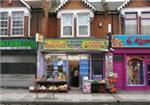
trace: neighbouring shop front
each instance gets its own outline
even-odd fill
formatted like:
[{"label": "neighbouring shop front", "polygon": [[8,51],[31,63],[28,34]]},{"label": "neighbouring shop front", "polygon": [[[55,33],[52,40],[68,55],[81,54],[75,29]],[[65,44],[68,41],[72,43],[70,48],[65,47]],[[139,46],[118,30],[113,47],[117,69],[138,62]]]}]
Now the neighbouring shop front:
[{"label": "neighbouring shop front", "polygon": [[68,82],[70,87],[78,87],[82,88],[82,83],[83,79],[96,80],[100,80],[104,79],[107,71],[106,70],[105,65],[108,64],[106,61],[108,62],[111,60],[109,59],[106,60],[106,56],[108,55],[108,41],[105,39],[86,38],[80,39],[45,39],[39,46],[38,53],[37,78],[37,79],[43,77],[43,75],[45,75],[47,80],[52,81],[50,80],[61,81],[66,81]]},{"label": "neighbouring shop front", "polygon": [[1,57],[0,62],[1,60],[1,86],[4,87],[28,87],[32,82],[35,77],[36,73],[36,43],[34,39],[2,39],[0,42]]},{"label": "neighbouring shop front", "polygon": [[118,75],[117,88],[123,90],[146,90],[150,89],[150,50],[150,36],[148,35],[114,35],[112,38],[112,45],[114,49],[113,62],[113,64],[114,72],[118,73]]}]

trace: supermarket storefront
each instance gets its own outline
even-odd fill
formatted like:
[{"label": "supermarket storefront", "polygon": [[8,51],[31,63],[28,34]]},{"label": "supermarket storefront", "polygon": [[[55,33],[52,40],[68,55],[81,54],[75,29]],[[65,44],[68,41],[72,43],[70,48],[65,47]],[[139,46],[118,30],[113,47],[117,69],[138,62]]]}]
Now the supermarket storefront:
[{"label": "supermarket storefront", "polygon": [[0,58],[1,64],[1,85],[4,87],[28,87],[32,82],[33,78],[35,78],[36,70],[36,43],[34,39],[9,39],[4,40],[4,39],[0,41],[1,59]]},{"label": "supermarket storefront", "polygon": [[[38,50],[38,65],[37,76],[39,77],[43,75],[46,75],[48,80],[52,79],[52,75],[46,72],[53,72],[54,75],[53,76],[55,80],[67,80],[71,86],[75,86],[80,87],[82,81],[81,81],[84,76],[88,77],[88,79],[93,79],[97,80],[100,79],[105,78],[105,72],[106,74],[105,67],[105,57],[108,51],[108,44],[107,40],[103,39],[97,39],[91,38],[93,39],[87,38],[88,39],[84,38],[85,39],[48,39],[44,40]],[[78,83],[75,79],[75,82],[73,77],[75,69],[79,72],[79,74]],[[66,76],[66,78],[63,78],[62,74]]]}]

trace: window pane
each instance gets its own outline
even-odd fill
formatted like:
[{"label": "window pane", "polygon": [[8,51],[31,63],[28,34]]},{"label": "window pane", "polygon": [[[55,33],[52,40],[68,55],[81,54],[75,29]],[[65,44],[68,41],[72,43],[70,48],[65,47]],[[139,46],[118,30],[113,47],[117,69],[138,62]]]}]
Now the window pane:
[{"label": "window pane", "polygon": [[5,29],[0,29],[0,35],[8,35],[8,31],[7,28]]},{"label": "window pane", "polygon": [[1,12],[0,15],[0,20],[7,20],[8,18],[8,13],[6,12]]},{"label": "window pane", "polygon": [[125,18],[136,18],[136,14],[134,13],[132,14],[125,14]]},{"label": "window pane", "polygon": [[137,34],[137,21],[135,20],[125,20],[125,34]]},{"label": "window pane", "polygon": [[71,26],[72,24],[72,15],[70,14],[66,14],[64,15],[63,16],[63,26]]},{"label": "window pane", "polygon": [[23,12],[14,12],[12,13],[13,19],[23,19],[24,15]]},{"label": "window pane", "polygon": [[8,35],[8,28],[7,30],[8,26],[8,12],[1,12],[0,15],[0,35]]},{"label": "window pane", "polygon": [[24,25],[23,27],[24,16],[24,12],[13,12],[12,15],[13,20],[12,21],[12,27],[13,25],[12,30],[12,35],[23,35],[23,31]]},{"label": "window pane", "polygon": [[63,35],[66,35],[71,36],[72,34],[72,27],[70,26],[64,26],[63,29]]},{"label": "window pane", "polygon": [[78,21],[79,25],[87,25],[88,23],[88,14],[78,14],[79,18],[78,16]]},{"label": "window pane", "polygon": [[22,27],[23,25],[23,21],[13,21],[13,27]]},{"label": "window pane", "polygon": [[143,13],[141,17],[144,18],[150,18],[150,13]]},{"label": "window pane", "polygon": [[13,28],[12,33],[14,35],[22,35],[23,33],[23,28]]},{"label": "window pane", "polygon": [[144,60],[140,60],[144,58],[139,59],[139,57],[134,57],[136,58],[132,57],[128,57],[127,66],[127,83],[130,87],[131,84],[132,86],[135,85],[144,85],[144,69],[143,64],[144,66],[143,61]]},{"label": "window pane", "polygon": [[1,22],[0,27],[7,27],[7,21],[1,21],[0,24]]},{"label": "window pane", "polygon": [[146,35],[150,34],[150,20],[142,20],[141,23],[141,30],[142,34],[148,34]]},{"label": "window pane", "polygon": [[95,55],[92,55],[92,70],[94,75],[102,75],[103,73],[103,56],[99,54]]},{"label": "window pane", "polygon": [[79,35],[88,35],[88,27],[86,26],[79,26]]}]

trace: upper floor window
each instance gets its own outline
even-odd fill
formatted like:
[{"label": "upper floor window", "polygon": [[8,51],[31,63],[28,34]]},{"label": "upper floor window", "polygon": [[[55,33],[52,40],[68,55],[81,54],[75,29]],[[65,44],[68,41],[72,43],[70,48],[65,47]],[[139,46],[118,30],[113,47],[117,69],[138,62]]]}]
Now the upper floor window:
[{"label": "upper floor window", "polygon": [[137,34],[137,14],[135,13],[126,13],[125,16],[124,20],[125,34],[130,34],[128,35],[133,34]]},{"label": "upper floor window", "polygon": [[24,12],[12,12],[12,35],[23,35],[24,33],[23,34],[24,26]]},{"label": "upper floor window", "polygon": [[147,35],[150,34],[150,13],[142,13],[141,16],[141,33],[146,35],[147,33]]},{"label": "upper floor window", "polygon": [[78,13],[77,18],[77,36],[80,37],[85,37],[83,36],[87,37],[85,36],[90,36],[90,29],[89,18],[89,14],[87,13]]},{"label": "upper floor window", "polygon": [[0,37],[19,37],[30,36],[30,15],[31,17],[30,10],[28,8],[24,7],[13,7],[9,8],[0,8]]},{"label": "upper floor window", "polygon": [[0,12],[0,35],[7,35],[8,33],[8,12]]},{"label": "upper floor window", "polygon": [[121,34],[134,35],[150,35],[150,8],[148,7],[146,8],[139,7],[135,8],[125,8],[120,11],[121,13],[122,16],[123,14],[122,22],[123,24],[120,25],[124,27],[122,27],[122,31],[123,33]]},{"label": "upper floor window", "polygon": [[83,10],[78,9],[76,10],[60,10],[57,14],[57,18],[60,18],[61,20],[61,37],[90,37],[90,18],[91,20],[94,16],[94,14],[92,10],[82,9]]},{"label": "upper floor window", "polygon": [[61,26],[61,36],[64,37],[72,37],[73,35],[73,15],[71,14],[64,14],[62,15]]}]

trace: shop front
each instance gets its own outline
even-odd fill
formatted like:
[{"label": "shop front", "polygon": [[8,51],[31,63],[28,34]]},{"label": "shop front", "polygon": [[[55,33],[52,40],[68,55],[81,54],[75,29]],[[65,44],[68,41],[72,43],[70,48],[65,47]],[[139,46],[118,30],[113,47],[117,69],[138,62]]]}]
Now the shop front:
[{"label": "shop front", "polygon": [[0,58],[1,64],[1,86],[4,87],[27,87],[31,84],[33,79],[35,78],[36,72],[36,43],[34,39],[4,39],[0,41],[1,59]]},{"label": "shop front", "polygon": [[84,39],[80,38],[82,39],[45,39],[39,48],[39,52],[38,57],[39,61],[38,63],[37,78],[39,78],[44,75],[46,75],[47,80],[63,81],[67,81],[70,87],[78,87],[82,88],[82,85],[83,79],[87,79],[102,80],[104,77],[105,79],[105,54],[108,53],[108,44],[107,40],[103,39],[85,38]]},{"label": "shop front", "polygon": [[150,50],[150,36],[146,35],[114,35],[112,38],[112,47],[114,48],[113,61],[114,72],[118,73],[118,75],[117,88],[123,90],[145,90],[150,89]]}]

